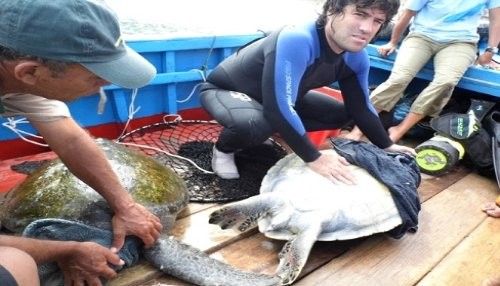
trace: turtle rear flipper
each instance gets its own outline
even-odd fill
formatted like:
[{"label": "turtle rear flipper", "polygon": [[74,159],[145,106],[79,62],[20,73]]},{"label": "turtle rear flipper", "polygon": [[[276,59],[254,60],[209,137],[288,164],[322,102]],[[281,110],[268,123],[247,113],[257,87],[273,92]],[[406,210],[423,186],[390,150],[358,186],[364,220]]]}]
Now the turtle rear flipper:
[{"label": "turtle rear flipper", "polygon": [[301,272],[307,260],[312,247],[317,240],[318,237],[321,232],[321,223],[316,223],[312,222],[306,229],[304,229],[296,235],[289,239],[282,249],[279,255],[280,261],[277,269],[276,274],[281,280],[280,285],[290,285],[295,281]]},{"label": "turtle rear flipper", "polygon": [[179,241],[173,237],[162,237],[150,248],[144,250],[144,256],[146,260],[165,273],[197,285],[210,286],[222,285],[227,286],[270,286],[279,285],[279,278],[263,274],[244,271],[235,268],[211,257],[202,251]]},{"label": "turtle rear flipper", "polygon": [[268,197],[273,196],[273,194],[262,194],[257,196],[251,197],[241,201],[229,204],[211,213],[209,219],[209,224],[217,224],[223,229],[236,228],[240,231],[243,232],[257,225],[258,220],[270,209],[272,200]]}]

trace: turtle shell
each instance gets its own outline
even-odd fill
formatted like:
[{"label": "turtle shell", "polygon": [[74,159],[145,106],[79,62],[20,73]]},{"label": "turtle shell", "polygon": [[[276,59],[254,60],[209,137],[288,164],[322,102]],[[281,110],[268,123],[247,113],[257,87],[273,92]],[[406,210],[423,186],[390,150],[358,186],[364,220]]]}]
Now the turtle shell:
[{"label": "turtle shell", "polygon": [[[317,240],[327,241],[352,239],[388,231],[401,224],[402,220],[391,195],[387,187],[373,177],[365,170],[355,165],[350,165],[351,172],[355,177],[358,184],[350,185],[340,183],[336,184],[313,171],[295,154],[289,154],[274,165],[268,172],[264,178],[260,190],[261,194],[272,193],[271,199],[275,201],[274,206],[271,211],[262,216],[258,223],[259,230],[267,236],[276,239],[287,240],[301,232],[313,222],[321,222],[321,231]],[[321,152],[336,152],[333,150],[324,150]]]},{"label": "turtle shell", "polygon": [[[46,164],[30,175],[19,185],[8,192],[5,197],[0,203],[0,220],[5,228],[14,232],[21,232],[28,224],[37,219],[50,218],[60,218],[80,221],[87,224],[109,229],[112,213],[104,199],[94,190],[74,176],[58,158]],[[187,204],[189,199],[185,183],[177,174],[151,157],[141,152],[130,149],[112,141],[104,139],[96,139],[97,143],[105,153],[113,169],[117,174],[125,188],[137,202],[143,205],[160,218],[167,232],[176,216]]]}]

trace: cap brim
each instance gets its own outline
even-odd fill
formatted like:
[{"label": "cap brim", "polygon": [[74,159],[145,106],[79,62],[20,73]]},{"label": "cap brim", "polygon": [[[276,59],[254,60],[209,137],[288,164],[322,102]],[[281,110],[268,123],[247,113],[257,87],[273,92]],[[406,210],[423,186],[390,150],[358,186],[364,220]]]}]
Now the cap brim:
[{"label": "cap brim", "polygon": [[144,58],[136,52],[128,47],[126,47],[126,52],[124,56],[110,62],[100,63],[80,63],[86,68],[101,78],[118,86],[126,88],[138,88],[148,84],[153,79],[156,74],[156,70],[154,66]]}]

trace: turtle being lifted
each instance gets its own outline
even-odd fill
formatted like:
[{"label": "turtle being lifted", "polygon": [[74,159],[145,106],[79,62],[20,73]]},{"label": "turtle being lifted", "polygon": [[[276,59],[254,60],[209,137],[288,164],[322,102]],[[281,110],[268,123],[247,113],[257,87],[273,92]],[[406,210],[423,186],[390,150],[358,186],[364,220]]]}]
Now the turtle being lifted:
[{"label": "turtle being lifted", "polygon": [[[279,254],[280,261],[277,271],[277,275],[281,280],[281,285],[291,284],[299,275],[307,259],[313,244],[318,240],[322,241],[345,240],[357,238],[388,231],[403,223],[391,194],[386,186],[374,178],[364,169],[355,165],[350,165],[351,171],[356,178],[357,185],[335,184],[313,171],[295,154],[289,154],[270,169],[263,180],[259,195],[237,202],[226,205],[210,215],[209,223],[218,224],[222,229],[235,228],[242,232],[258,224],[259,231],[268,237],[288,241]],[[336,152],[333,150],[324,150],[321,152]]]},{"label": "turtle being lifted", "polygon": [[[166,235],[175,221],[177,214],[187,205],[189,198],[185,183],[177,174],[151,157],[108,140],[97,139],[97,143],[105,153],[112,167],[134,199],[160,218],[164,226],[164,233],[151,249],[143,249],[137,238],[127,237],[124,247],[119,254],[129,267],[136,262],[140,253],[153,265],[166,273],[199,285],[276,285],[277,278],[260,274],[240,271],[210,257],[201,251],[180,242]],[[0,199],[0,223],[8,230],[28,236],[46,239],[75,240],[85,240],[94,241],[109,247],[112,240],[111,223],[112,213],[106,202],[98,193],[75,177],[60,160],[56,159],[45,165],[32,174],[22,183],[8,192],[3,200]],[[42,285],[62,285],[64,280],[55,263],[39,266]]]}]

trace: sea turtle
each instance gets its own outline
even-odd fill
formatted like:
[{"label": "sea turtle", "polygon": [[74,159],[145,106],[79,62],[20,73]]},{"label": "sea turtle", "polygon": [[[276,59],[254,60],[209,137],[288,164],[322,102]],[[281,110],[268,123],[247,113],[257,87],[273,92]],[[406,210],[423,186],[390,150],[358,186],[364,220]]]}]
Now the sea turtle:
[{"label": "sea turtle", "polygon": [[[105,153],[112,167],[135,200],[143,205],[160,218],[164,226],[164,233],[151,249],[142,249],[136,238],[127,237],[127,253],[141,253],[152,264],[166,273],[198,285],[276,285],[277,278],[266,275],[240,271],[210,257],[201,251],[182,243],[167,235],[176,219],[176,215],[187,205],[189,198],[185,183],[176,173],[153,158],[142,153],[128,148],[109,140],[97,139],[97,143]],[[0,221],[5,228],[11,231],[34,237],[51,239],[92,240],[110,246],[112,238],[111,229],[111,211],[102,197],[91,188],[72,175],[60,160],[56,159],[41,167],[18,186],[9,191],[0,202]],[[40,269],[42,285],[62,285],[62,276],[54,262],[52,265],[42,265]],[[138,257],[132,255],[131,263],[135,263]],[[120,255],[125,252],[123,248]]]},{"label": "sea turtle", "polygon": [[[307,259],[313,244],[318,240],[322,241],[345,240],[357,238],[388,231],[401,224],[402,220],[391,194],[386,186],[374,178],[364,169],[355,165],[350,165],[350,169],[357,181],[357,185],[335,184],[312,170],[293,152],[277,162],[268,172],[264,178],[261,186],[259,195],[237,202],[226,205],[212,213],[209,219],[210,223],[219,225],[222,229],[233,228],[244,231],[258,224],[259,231],[270,238],[287,241],[280,253],[280,262],[275,274],[281,279],[281,285],[291,284],[299,275]],[[332,149],[322,151],[323,153],[336,152]]]}]

